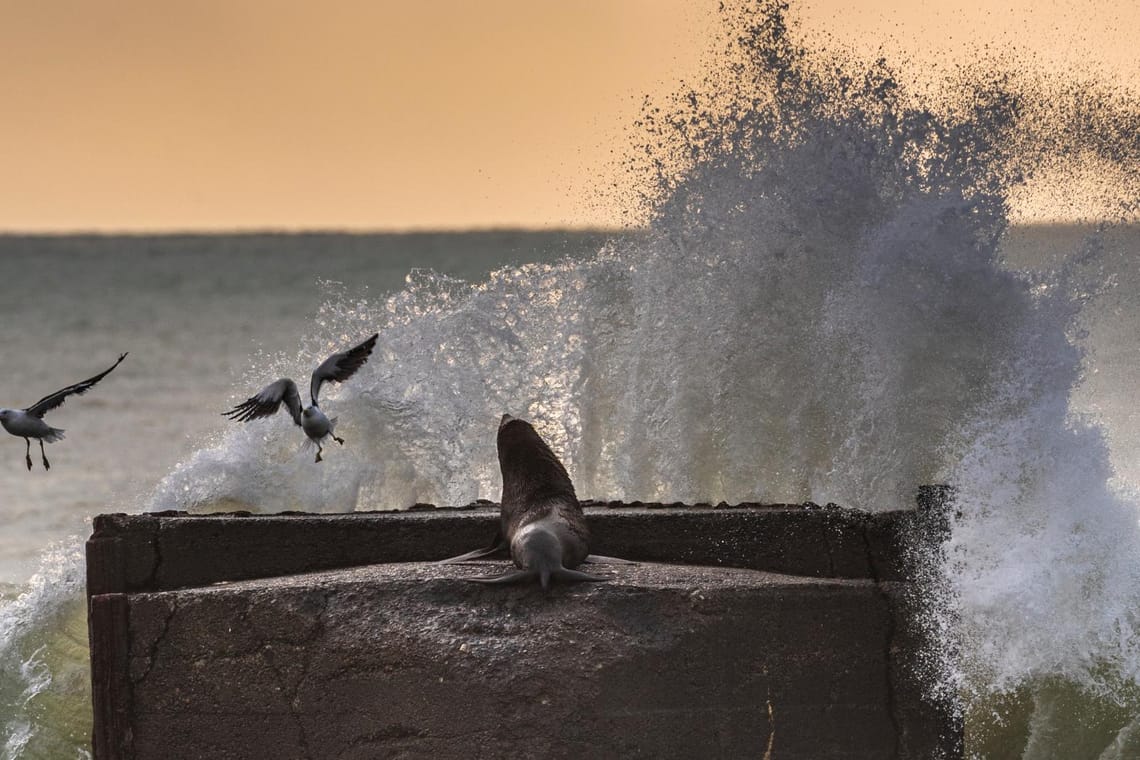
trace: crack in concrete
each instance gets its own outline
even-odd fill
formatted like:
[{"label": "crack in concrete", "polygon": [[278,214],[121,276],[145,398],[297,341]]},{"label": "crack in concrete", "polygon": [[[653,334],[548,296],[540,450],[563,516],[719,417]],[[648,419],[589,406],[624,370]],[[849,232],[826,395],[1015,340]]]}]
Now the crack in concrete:
[{"label": "crack in concrete", "polygon": [[172,620],[178,610],[177,599],[171,596],[169,609],[165,617],[162,629],[158,635],[153,640],[148,648],[147,659],[147,664],[143,673],[137,678],[132,680],[132,684],[137,686],[145,680],[153,668],[158,655],[159,650],[164,640],[167,636],[170,630]]},{"label": "crack in concrete", "polygon": [[153,543],[153,549],[155,557],[150,583],[153,587],[157,588],[159,581],[159,576],[164,560],[162,549],[162,544],[160,538],[161,522],[155,532]]},{"label": "crack in concrete", "polygon": [[149,540],[152,553],[154,557],[149,575],[144,582],[142,591],[154,591],[158,590],[157,581],[159,570],[162,564],[163,560],[160,544],[159,536],[161,529],[161,522],[158,518],[154,518],[153,525],[153,529]]},{"label": "crack in concrete", "polygon": [[772,760],[772,754],[774,746],[775,736],[776,730],[774,718],[774,712],[769,689],[769,693],[767,699],[767,716],[769,728],[769,736],[766,746],[766,750],[763,756],[763,760]]},{"label": "crack in concrete", "polygon": [[892,654],[897,633],[896,608],[877,571],[873,556],[872,543],[869,533],[872,526],[872,520],[868,519],[863,522],[861,534],[870,574],[875,589],[886,607],[887,628],[884,645],[884,661],[887,710],[893,733],[894,746],[893,757],[897,759],[901,757],[902,731],[899,717],[897,713],[898,707],[892,670],[894,665]]},{"label": "crack in concrete", "polygon": [[272,647],[273,641],[265,641],[260,648],[264,660],[274,673],[279,686],[285,694],[286,703],[291,717],[298,730],[298,741],[304,757],[308,760],[312,760],[312,756],[305,727],[296,703],[299,686],[295,689],[289,690],[286,677],[277,666]]},{"label": "crack in concrete", "polygon": [[888,710],[894,736],[894,757],[901,758],[902,731],[899,717],[897,713],[899,705],[895,692],[895,685],[893,675],[894,663],[892,655],[896,635],[897,623],[895,617],[895,608],[888,594],[881,584],[875,583],[887,607],[887,627],[885,649],[886,681],[885,685]]},{"label": "crack in concrete", "polygon": [[[272,647],[275,643],[299,646],[293,641],[268,638],[258,647],[267,663],[274,673],[277,681],[284,694],[291,716],[299,732],[299,744],[305,758],[312,760],[313,756],[299,703],[301,689],[309,674],[309,670],[315,655],[314,648],[310,645],[322,636],[327,628],[324,617],[328,610],[331,592],[320,593],[321,606],[316,615],[316,623],[312,631],[304,637],[300,646],[304,654],[301,660],[301,670],[294,686],[290,688],[286,675],[278,668]],[[250,607],[246,608],[243,619],[248,617]]]},{"label": "crack in concrete", "polygon": [[825,524],[823,529],[824,531],[825,544],[827,548],[828,572],[828,577],[836,577],[835,562],[835,550],[833,533],[829,525]]}]

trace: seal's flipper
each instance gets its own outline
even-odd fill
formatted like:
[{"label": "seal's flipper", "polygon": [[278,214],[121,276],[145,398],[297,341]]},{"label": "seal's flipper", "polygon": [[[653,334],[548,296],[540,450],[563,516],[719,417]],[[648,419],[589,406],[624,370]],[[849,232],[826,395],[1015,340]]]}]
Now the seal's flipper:
[{"label": "seal's flipper", "polygon": [[498,585],[524,582],[538,579],[544,591],[548,590],[551,579],[567,582],[581,581],[586,582],[609,582],[610,578],[596,576],[563,567],[547,572],[539,570],[518,570],[495,576],[479,576],[466,579],[473,582]]},{"label": "seal's flipper", "polygon": [[436,564],[452,564],[487,557],[507,550],[507,544],[500,542],[488,547],[471,551],[461,555],[437,561]]},{"label": "seal's flipper", "polygon": [[508,544],[502,537],[501,527],[496,533],[493,539],[486,547],[478,549],[456,556],[437,561],[436,564],[449,564],[462,562],[487,557],[502,552],[507,552],[509,548]]},{"label": "seal's flipper", "polygon": [[565,568],[560,568],[555,570],[551,573],[551,577],[558,580],[565,581],[602,582],[608,582],[612,578],[592,575],[576,570]]},{"label": "seal's flipper", "polygon": [[529,580],[537,578],[538,574],[536,571],[526,570],[520,570],[496,576],[479,576],[467,578],[468,581],[486,584],[507,584]]},{"label": "seal's flipper", "polygon": [[599,564],[612,564],[633,565],[638,564],[637,562],[614,557],[604,556],[606,555],[589,554],[583,561],[584,563]]}]

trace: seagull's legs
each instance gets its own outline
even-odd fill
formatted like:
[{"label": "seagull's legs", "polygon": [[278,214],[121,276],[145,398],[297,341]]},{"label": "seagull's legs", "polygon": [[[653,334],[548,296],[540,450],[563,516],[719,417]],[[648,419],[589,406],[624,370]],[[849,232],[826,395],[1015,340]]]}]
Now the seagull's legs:
[{"label": "seagull's legs", "polygon": [[344,445],[344,439],[336,436],[335,434],[331,434],[334,441],[335,440],[339,445]]},{"label": "seagull's legs", "polygon": [[25,437],[26,447],[26,464],[29,471],[32,469],[32,461],[30,455],[30,439]]},{"label": "seagull's legs", "polygon": [[39,441],[39,445],[41,450],[41,454],[42,460],[45,470],[50,470],[50,464],[48,460],[44,451],[44,445],[42,437]]},{"label": "seagull's legs", "polygon": [[318,463],[322,461],[322,448],[320,443],[318,440],[317,445],[318,452],[316,453],[315,462]]}]

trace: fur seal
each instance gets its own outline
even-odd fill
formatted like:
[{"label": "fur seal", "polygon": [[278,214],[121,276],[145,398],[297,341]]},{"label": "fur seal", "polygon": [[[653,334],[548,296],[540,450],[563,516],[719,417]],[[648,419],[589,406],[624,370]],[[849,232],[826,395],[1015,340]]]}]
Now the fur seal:
[{"label": "fur seal", "polygon": [[489,547],[456,558],[452,561],[490,555],[506,546],[518,570],[496,576],[471,578],[475,582],[500,584],[537,579],[544,590],[548,590],[551,578],[566,581],[605,581],[609,579],[574,570],[589,557],[589,532],[572,483],[562,463],[528,422],[505,413],[501,419],[497,437],[497,447],[503,484],[499,534]]}]

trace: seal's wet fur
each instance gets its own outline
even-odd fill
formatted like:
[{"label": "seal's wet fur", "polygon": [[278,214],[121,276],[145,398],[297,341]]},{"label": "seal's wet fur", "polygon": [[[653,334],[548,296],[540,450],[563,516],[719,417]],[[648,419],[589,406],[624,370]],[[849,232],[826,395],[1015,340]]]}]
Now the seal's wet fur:
[{"label": "seal's wet fur", "polygon": [[500,537],[487,549],[473,552],[464,557],[485,556],[505,544],[518,570],[498,576],[471,579],[482,583],[509,583],[537,579],[545,591],[553,579],[573,581],[604,581],[608,579],[574,570],[589,556],[589,531],[572,483],[565,468],[549,447],[528,422],[504,414],[498,430],[497,445],[503,484],[500,519]]}]

